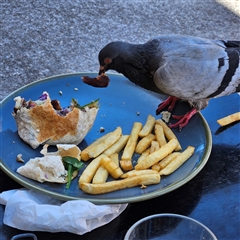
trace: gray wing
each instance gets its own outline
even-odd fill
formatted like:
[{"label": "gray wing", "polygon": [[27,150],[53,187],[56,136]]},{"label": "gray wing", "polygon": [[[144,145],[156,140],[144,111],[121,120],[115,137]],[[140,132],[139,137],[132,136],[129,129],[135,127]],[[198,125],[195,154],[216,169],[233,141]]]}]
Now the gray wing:
[{"label": "gray wing", "polygon": [[196,100],[224,96],[239,91],[240,78],[239,59],[239,42],[221,41],[217,41],[193,37],[187,36],[168,36],[158,37],[159,43],[159,52],[161,52],[161,58],[160,65],[154,76],[154,80],[157,87],[168,94],[187,100]]}]

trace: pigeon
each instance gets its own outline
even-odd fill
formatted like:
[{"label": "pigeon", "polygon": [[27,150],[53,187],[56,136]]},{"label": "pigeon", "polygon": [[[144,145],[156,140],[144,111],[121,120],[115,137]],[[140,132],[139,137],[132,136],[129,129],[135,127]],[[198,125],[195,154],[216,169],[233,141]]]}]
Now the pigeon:
[{"label": "pigeon", "polygon": [[159,115],[167,106],[170,113],[178,100],[188,101],[191,106],[191,110],[182,116],[171,116],[179,120],[175,123],[168,126],[172,128],[179,127],[180,130],[187,125],[192,116],[207,106],[210,99],[232,94],[240,91],[240,66],[239,62],[240,52],[240,41],[236,41],[214,40],[191,36],[175,35],[162,35],[151,39],[143,44],[133,44],[119,41],[115,42],[111,42],[101,49],[98,56],[100,66],[99,75],[103,74],[110,69],[122,74],[132,82],[143,88],[160,94],[164,94],[169,96],[165,101],[159,104],[155,114]]}]

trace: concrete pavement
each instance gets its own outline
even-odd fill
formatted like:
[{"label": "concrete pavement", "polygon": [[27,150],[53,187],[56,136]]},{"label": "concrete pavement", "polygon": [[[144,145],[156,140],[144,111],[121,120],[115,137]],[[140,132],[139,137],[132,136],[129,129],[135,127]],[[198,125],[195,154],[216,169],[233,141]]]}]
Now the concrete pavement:
[{"label": "concrete pavement", "polygon": [[121,40],[136,43],[142,43],[156,35],[172,33],[185,34],[217,39],[226,39],[235,40],[240,39],[240,20],[238,12],[239,1],[220,1],[174,0],[170,1],[146,0],[141,1],[109,0],[93,0],[89,1],[73,0],[45,1],[25,0],[3,0],[1,4],[1,39],[0,43],[1,53],[0,74],[1,78],[0,101],[13,91],[33,81],[59,74],[90,71],[98,72],[98,53],[101,48],[110,41]]}]

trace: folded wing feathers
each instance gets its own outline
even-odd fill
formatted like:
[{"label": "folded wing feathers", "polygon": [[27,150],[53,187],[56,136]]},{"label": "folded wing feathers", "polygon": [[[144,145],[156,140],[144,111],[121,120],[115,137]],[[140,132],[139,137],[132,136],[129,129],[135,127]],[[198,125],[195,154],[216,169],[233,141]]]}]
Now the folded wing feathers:
[{"label": "folded wing feathers", "polygon": [[[226,47],[225,50],[228,56],[227,60],[219,58],[218,60],[219,62],[219,66],[218,70],[220,71],[221,67],[225,65],[226,60],[228,64],[228,68],[225,72],[224,77],[223,77],[220,85],[217,90],[208,96],[208,98],[224,96],[232,93],[240,91],[240,67],[239,63],[240,59],[240,45],[239,43],[238,48],[234,47]],[[236,42],[231,42],[227,41],[225,45],[228,46],[232,46],[236,45]]]},{"label": "folded wing feathers", "polygon": [[158,37],[160,47],[164,54],[162,56],[164,63],[157,70],[154,77],[154,81],[158,87],[168,94],[187,100],[195,101],[200,100],[205,100],[214,97],[219,97],[240,91],[240,66],[239,62],[240,50],[240,41],[217,41],[205,39],[186,36],[176,36],[168,36]]}]

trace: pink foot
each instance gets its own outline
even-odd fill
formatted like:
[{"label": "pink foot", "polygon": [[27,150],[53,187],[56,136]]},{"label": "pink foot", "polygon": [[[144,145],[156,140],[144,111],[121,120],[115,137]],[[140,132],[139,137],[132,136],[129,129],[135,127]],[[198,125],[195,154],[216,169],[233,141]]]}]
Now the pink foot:
[{"label": "pink foot", "polygon": [[179,99],[179,98],[171,96],[169,96],[165,101],[159,104],[157,109],[156,111],[156,115],[159,115],[162,111],[162,110],[168,106],[169,106],[168,109],[168,110],[170,113],[173,109],[176,103]]},{"label": "pink foot", "polygon": [[171,124],[167,125],[171,128],[174,128],[179,127],[179,131],[181,131],[183,127],[185,127],[188,123],[189,121],[192,117],[193,116],[197,113],[197,110],[194,108],[192,108],[189,112],[184,115],[180,116],[172,115],[172,119],[173,118],[178,120],[180,120],[173,124]]}]

